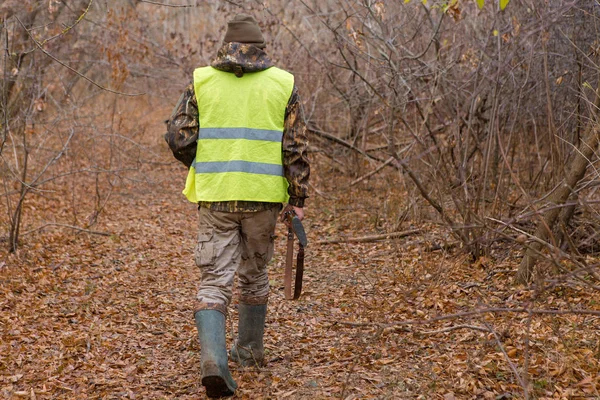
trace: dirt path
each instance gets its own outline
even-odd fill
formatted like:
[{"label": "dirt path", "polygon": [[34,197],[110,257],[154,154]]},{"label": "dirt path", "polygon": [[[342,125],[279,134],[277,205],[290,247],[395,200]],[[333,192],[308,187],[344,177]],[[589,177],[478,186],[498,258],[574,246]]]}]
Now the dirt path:
[{"label": "dirt path", "polygon": [[[182,399],[202,397],[203,390],[199,382],[199,352],[191,307],[199,275],[192,259],[196,221],[195,207],[185,202],[180,192],[185,173],[177,164],[148,166],[146,173],[151,183],[123,186],[95,229],[112,233],[111,237],[83,234],[75,235],[66,243],[52,235],[40,235],[37,251],[29,253],[29,259],[15,259],[2,267],[2,393],[3,398],[105,398]],[[271,265],[272,288],[266,340],[268,366],[262,370],[234,369],[233,373],[240,386],[236,398],[310,398],[359,396],[380,393],[385,381],[376,374],[362,374],[360,364],[373,341],[368,335],[354,330],[342,335],[335,322],[353,308],[364,306],[340,301],[348,286],[367,285],[368,274],[357,275],[357,271],[343,259],[313,245],[308,253],[304,295],[299,302],[283,301],[282,276],[285,235],[280,225],[275,258]],[[319,227],[313,216],[307,226],[311,242],[318,236]],[[231,325],[228,334],[230,341],[235,328]],[[235,303],[230,310],[235,317]]]}]

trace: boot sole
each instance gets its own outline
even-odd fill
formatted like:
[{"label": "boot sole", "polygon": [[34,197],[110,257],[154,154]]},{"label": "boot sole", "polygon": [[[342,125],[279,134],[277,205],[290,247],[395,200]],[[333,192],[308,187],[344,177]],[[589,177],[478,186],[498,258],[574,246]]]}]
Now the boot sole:
[{"label": "boot sole", "polygon": [[217,398],[233,396],[234,392],[230,389],[225,381],[222,377],[218,376],[207,376],[202,378],[202,384],[206,389],[207,396],[210,398]]}]

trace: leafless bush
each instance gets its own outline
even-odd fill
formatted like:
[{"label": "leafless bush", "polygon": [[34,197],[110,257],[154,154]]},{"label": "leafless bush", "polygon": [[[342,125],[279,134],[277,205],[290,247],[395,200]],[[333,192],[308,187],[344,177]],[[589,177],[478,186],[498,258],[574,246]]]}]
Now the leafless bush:
[{"label": "leafless bush", "polygon": [[[546,195],[563,182],[577,153],[583,133],[593,119],[597,71],[597,4],[576,2],[553,3],[541,8],[531,1],[513,2],[502,13],[489,4],[480,11],[474,2],[459,2],[449,8],[440,3],[411,3],[338,0],[326,2],[301,2],[307,9],[317,44],[308,53],[329,80],[326,106],[312,115],[315,131],[330,139],[333,132],[358,159],[368,159],[376,164],[355,163],[352,172],[358,176],[391,158],[395,160],[388,165],[399,168],[474,258],[489,254],[495,242],[514,238],[529,231],[542,215]],[[587,211],[594,201],[587,197]],[[595,191],[580,192],[586,197]]]},{"label": "leafless bush", "polygon": [[[125,83],[130,73],[129,65],[135,57],[123,51],[123,42],[93,40],[101,36],[96,31],[111,32],[120,40],[128,34],[109,25],[119,22],[118,17],[102,19],[102,10],[91,1],[76,2],[36,1],[5,3],[0,9],[3,18],[0,33],[2,40],[2,63],[0,70],[4,78],[1,83],[0,108],[2,119],[2,138],[0,150],[0,175],[2,179],[2,201],[7,207],[0,218],[9,252],[17,251],[24,221],[30,213],[31,220],[26,227],[26,232],[36,232],[51,225],[89,231],[109,198],[116,183],[129,175],[124,172],[135,168],[140,152],[134,136],[130,135],[131,117],[124,123],[117,104],[119,99],[133,93],[133,88]],[[137,133],[145,124],[137,124]]]}]

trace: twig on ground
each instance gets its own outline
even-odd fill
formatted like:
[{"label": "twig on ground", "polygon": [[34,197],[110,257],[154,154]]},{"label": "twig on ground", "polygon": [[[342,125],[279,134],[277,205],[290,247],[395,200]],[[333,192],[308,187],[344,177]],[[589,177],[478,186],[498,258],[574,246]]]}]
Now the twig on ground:
[{"label": "twig on ground", "polygon": [[56,223],[47,223],[43,225],[34,229],[22,233],[22,235],[26,235],[43,229],[50,226],[54,226],[67,228],[80,231],[91,234],[103,236],[107,236],[108,237],[112,235],[112,233],[107,232],[103,232],[90,230],[76,226],[66,224]]},{"label": "twig on ground", "polygon": [[176,8],[186,8],[197,7],[196,5],[192,4],[187,4],[179,5],[169,4],[147,0],[139,0],[140,2],[145,3],[162,6]]},{"label": "twig on ground", "polygon": [[483,327],[474,325],[470,325],[462,324],[463,325],[458,325],[452,326],[437,330],[431,331],[424,331],[419,333],[426,335],[431,335],[440,333],[444,333],[460,329],[469,329],[476,330],[489,333],[490,329],[486,327]]},{"label": "twig on ground", "polygon": [[[518,369],[507,353],[504,345],[500,339],[497,332],[490,327],[488,327],[489,330],[494,336],[496,343],[508,364],[511,370],[518,381],[520,385],[524,392],[524,398],[529,400],[528,390],[526,380],[521,375],[518,370]],[[524,370],[524,374],[528,373]]]},{"label": "twig on ground", "polygon": [[432,252],[441,250],[444,251],[449,251],[459,246],[461,242],[452,242],[450,243],[443,243],[445,244],[434,243],[429,246],[424,246],[426,252]]},{"label": "twig on ground", "polygon": [[593,315],[600,316],[600,310],[575,309],[569,310],[528,309],[526,308],[488,308],[452,314],[443,315],[421,320],[411,320],[397,321],[389,323],[363,322],[340,321],[340,320],[330,321],[335,324],[357,327],[369,327],[390,328],[405,325],[426,325],[445,320],[465,318],[488,313],[526,313],[534,315]]},{"label": "twig on ground", "polygon": [[396,238],[403,237],[419,233],[422,231],[419,229],[414,229],[406,231],[398,232],[393,232],[384,234],[372,235],[351,238],[333,239],[328,239],[317,241],[317,244],[325,244],[348,243],[365,242],[369,242],[386,239]]}]

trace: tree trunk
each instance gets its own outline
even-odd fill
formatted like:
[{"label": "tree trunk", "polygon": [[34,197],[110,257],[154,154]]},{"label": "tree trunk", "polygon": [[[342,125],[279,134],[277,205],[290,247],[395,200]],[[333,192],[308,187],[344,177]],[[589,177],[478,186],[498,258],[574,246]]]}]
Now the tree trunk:
[{"label": "tree trunk", "polygon": [[589,125],[579,146],[576,151],[569,171],[562,184],[553,194],[548,197],[548,204],[549,208],[544,215],[537,228],[535,233],[535,237],[541,240],[532,243],[527,246],[516,276],[516,283],[527,283],[531,279],[537,256],[542,248],[542,243],[539,241],[546,241],[552,233],[552,229],[565,203],[571,195],[577,184],[583,177],[598,145],[600,130],[596,123],[593,119]]}]

